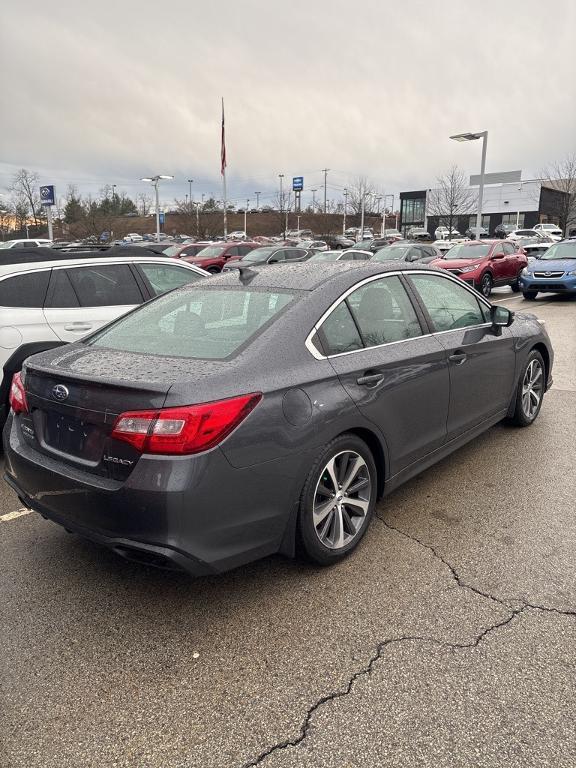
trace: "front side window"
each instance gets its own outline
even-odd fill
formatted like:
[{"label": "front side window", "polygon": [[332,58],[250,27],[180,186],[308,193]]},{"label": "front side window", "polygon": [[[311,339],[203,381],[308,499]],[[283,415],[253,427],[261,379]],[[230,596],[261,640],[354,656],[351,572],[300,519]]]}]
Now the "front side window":
[{"label": "front side window", "polygon": [[50,272],[48,269],[43,271],[13,276],[0,281],[0,306],[4,307],[25,308],[42,308],[44,304],[44,299],[46,294]]},{"label": "front side window", "polygon": [[87,307],[108,306],[128,306],[142,303],[143,298],[135,279],[128,265],[116,264],[112,265],[97,265],[68,269],[68,275],[81,306]]},{"label": "front side window", "polygon": [[250,340],[262,327],[276,316],[296,297],[292,292],[276,292],[238,289],[206,290],[199,287],[191,290],[185,288],[168,294],[145,305],[92,336],[86,343],[96,346],[135,353],[194,359],[225,359]]},{"label": "front side window", "polygon": [[450,279],[437,275],[412,275],[408,278],[415,286],[430,317],[435,331],[445,331],[479,325],[489,321],[489,309],[481,304],[472,292]]},{"label": "front side window", "polygon": [[193,270],[169,264],[140,264],[140,268],[146,277],[154,295],[158,295],[195,281],[199,279],[201,275]]},{"label": "front side window", "polygon": [[510,255],[515,253],[516,251],[514,244],[506,242],[504,243],[503,244],[504,252],[506,255]]},{"label": "front side window", "polygon": [[397,276],[391,276],[367,284],[359,288],[350,295],[347,300],[357,324],[364,344],[367,347],[398,341],[421,335],[422,331],[415,311],[403,285]]}]

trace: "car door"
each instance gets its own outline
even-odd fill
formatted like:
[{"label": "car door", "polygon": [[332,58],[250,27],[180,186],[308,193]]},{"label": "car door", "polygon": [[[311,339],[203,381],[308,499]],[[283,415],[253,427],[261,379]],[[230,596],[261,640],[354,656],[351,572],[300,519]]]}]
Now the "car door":
[{"label": "car door", "polygon": [[61,340],[69,342],[78,339],[128,311],[148,297],[143,294],[129,265],[125,264],[94,264],[75,266],[71,265],[53,268],[44,309],[46,320],[54,332]]},{"label": "car door", "polygon": [[493,248],[490,258],[490,263],[494,278],[494,283],[496,284],[504,282],[508,280],[507,272],[508,266],[505,257],[504,245],[502,243],[498,243]]},{"label": "car door", "polygon": [[518,275],[521,269],[518,257],[518,248],[517,244],[510,242],[504,242],[502,245],[505,255],[504,259],[506,276],[509,281],[513,281]]},{"label": "car door", "polygon": [[366,279],[339,303],[319,327],[318,336],[327,355],[343,386],[365,416],[380,429],[388,446],[390,475],[394,475],[441,445],[445,441],[449,399],[448,364],[443,346],[432,335],[424,335],[422,322],[398,274]]},{"label": "car door", "polygon": [[515,359],[514,336],[508,327],[495,332],[490,321],[490,305],[482,300],[474,291],[455,279],[445,275],[416,273],[407,275],[407,279],[414,288],[436,338],[444,348],[450,372],[450,404],[448,418],[448,440],[457,437],[498,413],[505,411],[510,404],[515,380]]}]

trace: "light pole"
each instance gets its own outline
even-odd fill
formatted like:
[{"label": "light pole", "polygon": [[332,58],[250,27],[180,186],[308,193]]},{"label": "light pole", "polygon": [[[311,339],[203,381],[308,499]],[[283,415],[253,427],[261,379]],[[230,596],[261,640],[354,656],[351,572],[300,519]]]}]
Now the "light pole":
[{"label": "light pole", "polygon": [[478,199],[477,220],[476,218],[477,236],[479,240],[482,223],[482,213],[485,171],[488,131],[473,133],[464,133],[452,136],[450,138],[457,141],[473,141],[482,138],[483,140],[480,177]]},{"label": "light pole", "polygon": [[344,204],[343,223],[343,227],[342,232],[344,237],[346,227],[347,204],[348,195],[348,191],[346,187],[344,190]]},{"label": "light pole", "polygon": [[189,189],[189,196],[190,206],[192,203],[192,199],[193,201],[192,194],[192,184],[194,180],[192,179],[188,179]]},{"label": "light pole", "polygon": [[324,178],[324,214],[328,213],[327,212],[327,174],[330,169],[326,168],[324,170],[323,168]]},{"label": "light pole", "polygon": [[283,182],[284,174],[280,174],[278,175],[279,179],[279,183],[280,209],[280,213],[282,213],[283,209]]},{"label": "light pole", "polygon": [[171,175],[158,175],[151,177],[144,177],[140,180],[152,183],[155,189],[156,215],[156,241],[160,243],[160,223],[159,200],[159,196],[158,185],[160,180],[170,180],[175,177]]},{"label": "light pole", "polygon": [[112,189],[112,206],[114,209],[115,201],[115,190],[117,186],[116,184],[113,184],[111,185]]},{"label": "light pole", "polygon": [[200,224],[199,217],[199,213],[200,205],[202,205],[198,202],[193,203],[193,204],[196,210],[196,236],[199,237]]},{"label": "light pole", "polygon": [[311,189],[312,195],[313,195],[312,204],[312,212],[315,213],[315,205],[316,207],[315,195],[317,191],[317,189]]},{"label": "light pole", "polygon": [[250,198],[246,200],[246,205],[244,213],[244,233],[247,234],[247,214],[250,202]]},{"label": "light pole", "polygon": [[261,192],[255,192],[256,200],[256,208],[258,212],[259,210],[259,198],[261,194]]}]

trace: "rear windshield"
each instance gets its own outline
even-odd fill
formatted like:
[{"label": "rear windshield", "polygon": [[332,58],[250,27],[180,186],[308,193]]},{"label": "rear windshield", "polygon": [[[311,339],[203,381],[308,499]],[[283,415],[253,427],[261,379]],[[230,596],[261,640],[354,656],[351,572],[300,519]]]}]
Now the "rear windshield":
[{"label": "rear windshield", "polygon": [[135,353],[144,353],[182,358],[223,359],[231,355],[240,347],[246,343],[267,323],[294,299],[295,294],[288,292],[238,289],[206,290],[185,290],[171,293],[143,306],[94,335],[86,342],[90,345]]},{"label": "rear windshield", "polygon": [[341,255],[342,251],[322,251],[313,254],[307,261],[336,261]]},{"label": "rear windshield", "polygon": [[476,259],[486,257],[489,253],[492,246],[489,244],[483,244],[479,243],[467,245],[463,244],[459,245],[454,245],[450,250],[445,253],[444,258],[448,260],[467,259]]},{"label": "rear windshield", "polygon": [[374,261],[403,260],[407,252],[412,246],[387,246],[377,251],[372,260]]},{"label": "rear windshield", "polygon": [[261,248],[257,248],[251,251],[247,254],[242,257],[242,261],[255,262],[260,261],[264,261],[270,256],[280,249],[277,247],[263,247]]}]

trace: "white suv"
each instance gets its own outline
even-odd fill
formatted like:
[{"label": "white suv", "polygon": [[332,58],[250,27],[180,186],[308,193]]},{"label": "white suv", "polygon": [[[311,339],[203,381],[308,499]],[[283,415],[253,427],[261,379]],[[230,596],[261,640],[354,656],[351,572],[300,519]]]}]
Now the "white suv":
[{"label": "white suv", "polygon": [[563,239],[563,234],[561,229],[557,225],[550,223],[539,223],[532,228],[537,232],[542,235],[546,235],[550,237],[555,241],[559,241]]},{"label": "white suv", "polygon": [[77,340],[120,316],[136,306],[167,291],[209,275],[203,269],[187,263],[157,256],[99,256],[50,253],[42,248],[42,254],[24,254],[17,250],[9,263],[0,263],[0,363],[4,369],[0,388],[0,426],[4,424],[8,411],[8,396],[13,374],[20,371],[24,359],[33,354]]}]

